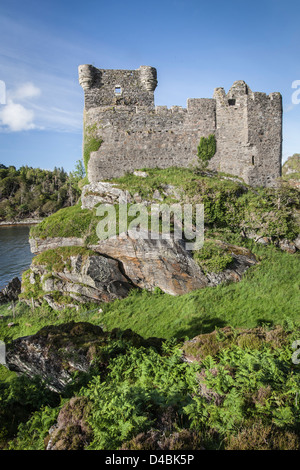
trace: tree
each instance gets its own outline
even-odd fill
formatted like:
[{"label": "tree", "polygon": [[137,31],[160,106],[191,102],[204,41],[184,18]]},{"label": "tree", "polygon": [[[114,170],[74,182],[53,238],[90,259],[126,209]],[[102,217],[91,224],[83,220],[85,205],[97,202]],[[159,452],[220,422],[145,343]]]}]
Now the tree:
[{"label": "tree", "polygon": [[85,168],[83,164],[82,160],[78,160],[75,165],[75,170],[73,173],[74,177],[79,180],[83,179],[84,178],[86,173]]}]

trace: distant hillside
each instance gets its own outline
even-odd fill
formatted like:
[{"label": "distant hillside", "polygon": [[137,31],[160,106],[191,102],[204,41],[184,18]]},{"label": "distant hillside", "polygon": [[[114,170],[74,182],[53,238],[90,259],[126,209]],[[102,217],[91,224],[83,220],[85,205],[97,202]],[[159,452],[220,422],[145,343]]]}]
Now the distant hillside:
[{"label": "distant hillside", "polygon": [[14,166],[7,167],[0,163],[0,222],[20,220],[28,218],[38,218],[45,217],[64,207],[72,206],[77,202],[80,196],[80,191],[78,184],[84,175],[84,172],[80,163],[78,162],[76,169],[73,173],[66,173],[63,168],[55,168],[53,171],[23,166],[17,170]]},{"label": "distant hillside", "polygon": [[290,156],[284,164],[282,168],[282,176],[286,179],[290,180],[291,179],[300,181],[300,154],[295,154],[292,156]]}]

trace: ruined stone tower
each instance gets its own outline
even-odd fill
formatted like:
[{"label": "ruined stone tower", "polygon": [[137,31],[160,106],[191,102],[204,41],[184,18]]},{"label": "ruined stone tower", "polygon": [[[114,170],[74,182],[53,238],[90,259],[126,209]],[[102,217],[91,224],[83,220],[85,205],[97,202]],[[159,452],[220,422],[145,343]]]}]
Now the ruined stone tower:
[{"label": "ruined stone tower", "polygon": [[90,152],[86,160],[89,182],[95,182],[123,175],[127,171],[143,168],[177,166],[186,167],[197,163],[197,147],[202,136],[215,135],[217,143],[217,152],[210,162],[210,168],[241,177],[247,183],[254,186],[274,186],[281,173],[282,139],[282,99],[280,93],[269,94],[252,92],[244,81],[236,81],[226,95],[224,88],[216,88],[212,99],[187,99],[187,109],[175,105],[169,109],[165,106],[154,106],[154,94],[157,84],[157,73],[155,67],[143,66],[136,70],[110,70],[98,69],[90,65],[80,65],[79,70],[79,81],[84,91],[85,102],[84,117],[84,148],[88,149],[91,141],[100,142],[96,150]]}]

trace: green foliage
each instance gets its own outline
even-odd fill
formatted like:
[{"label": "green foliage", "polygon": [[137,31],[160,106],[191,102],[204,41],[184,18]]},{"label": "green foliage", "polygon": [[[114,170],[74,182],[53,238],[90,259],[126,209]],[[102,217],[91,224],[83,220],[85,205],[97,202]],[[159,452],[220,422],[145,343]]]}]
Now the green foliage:
[{"label": "green foliage", "polygon": [[227,268],[233,259],[232,255],[228,253],[214,242],[215,241],[209,240],[211,241],[205,241],[203,247],[199,250],[193,253],[194,260],[197,262],[204,272],[212,272],[217,273],[222,271]]},{"label": "green foliage", "polygon": [[26,422],[30,416],[34,411],[39,409],[46,404],[53,406],[58,405],[58,399],[56,395],[48,390],[43,384],[41,380],[37,377],[33,379],[29,379],[24,376],[11,378],[8,382],[0,381],[0,447],[5,446],[5,442],[16,433],[19,423]]},{"label": "green foliage", "polygon": [[293,154],[295,155],[289,157],[283,165],[282,169],[282,173],[284,180],[291,180],[289,179],[299,180],[300,178],[300,154]]},{"label": "green foliage", "polygon": [[[299,223],[297,219],[300,209],[300,194],[298,190],[290,187],[268,188],[250,188],[237,179],[231,180],[229,176],[222,175],[206,176],[197,174],[194,169],[170,167],[166,169],[144,169],[149,176],[145,179],[131,174],[111,180],[122,189],[128,191],[132,196],[137,193],[151,201],[155,190],[159,191],[163,198],[163,202],[171,203],[175,200],[204,204],[204,217],[206,227],[210,229],[225,229],[229,232],[240,234],[256,233],[258,237],[269,237],[274,242],[284,238],[291,240],[295,239],[299,233]],[[165,195],[165,185],[171,185],[177,188],[178,197]]]},{"label": "green foliage", "polygon": [[[90,231],[96,234],[96,223],[99,219],[94,216],[93,212],[87,209],[82,210],[80,204],[74,206],[62,209],[48,217],[39,224],[31,228],[30,235],[32,237],[38,237],[42,238],[53,237],[83,237]],[[94,224],[93,229],[90,227]]]},{"label": "green foliage", "polygon": [[88,168],[88,164],[90,157],[91,152],[93,152],[98,151],[101,145],[102,141],[102,139],[97,137],[97,125],[95,124],[92,126],[87,126],[84,131],[84,142],[83,157],[85,169],[85,170],[87,174]]},{"label": "green foliage", "polygon": [[[159,449],[159,442],[165,442],[165,449],[170,449],[172,437],[178,433],[198,436],[197,445],[209,449],[243,448],[257,443],[256,450],[283,448],[298,449],[300,418],[298,396],[300,381],[299,366],[292,366],[290,345],[294,337],[300,334],[300,328],[287,338],[287,344],[271,348],[269,340],[263,341],[259,348],[242,348],[233,344],[221,348],[213,357],[208,355],[204,359],[190,363],[182,362],[182,346],[173,342],[165,343],[160,351],[152,347],[142,347],[128,346],[113,354],[107,357],[108,361],[106,374],[95,374],[80,390],[79,395],[87,398],[88,407],[86,417],[92,431],[92,441],[86,445],[85,450],[114,450],[127,447],[128,441],[136,442],[136,448],[147,449],[147,443],[138,445],[137,435],[153,436],[150,449]],[[20,425],[16,438],[8,446],[12,449],[42,449],[49,429],[55,421],[62,404],[42,407],[30,417],[28,422]],[[267,441],[256,439],[253,429],[260,429],[270,437]],[[252,442],[246,442],[252,428]],[[271,335],[273,330],[265,330],[265,335]]]},{"label": "green foliage", "polygon": [[17,439],[10,441],[8,449],[11,450],[45,450],[45,440],[52,425],[54,425],[56,421],[59,412],[59,408],[52,408],[48,406],[44,406],[39,411],[35,412],[27,422],[19,424]]},{"label": "green foliage", "polygon": [[153,349],[147,350],[143,348],[130,348],[127,353],[112,360],[109,366],[110,372],[103,383],[98,376],[94,378],[83,392],[93,404],[89,422],[94,432],[94,440],[91,445],[90,449],[116,449],[123,441],[128,440],[140,432],[149,429],[163,412],[169,407],[176,407],[180,404],[180,408],[190,401],[188,391],[192,391],[189,386],[190,374],[185,372],[189,367],[181,361],[179,350],[175,351],[170,355],[162,356]]},{"label": "green foliage", "polygon": [[56,168],[52,171],[48,170],[36,169],[26,166],[21,167],[18,171],[15,167],[0,169],[0,220],[22,219],[32,217],[38,218],[47,216],[61,208],[72,205],[78,201],[81,192],[78,186],[79,179],[82,179],[82,172],[79,167],[80,165],[78,161],[76,172],[68,174],[61,168]]},{"label": "green foliage", "polygon": [[200,142],[197,148],[197,153],[200,163],[208,163],[215,154],[216,152],[216,140],[214,134],[210,134],[207,138],[203,137],[201,137]]},{"label": "green foliage", "polygon": [[33,258],[33,265],[42,265],[46,267],[47,271],[63,271],[64,267],[71,269],[70,260],[70,256],[80,256],[84,259],[90,255],[97,256],[98,253],[79,246],[72,246],[68,247],[61,247],[54,249],[47,250]]}]

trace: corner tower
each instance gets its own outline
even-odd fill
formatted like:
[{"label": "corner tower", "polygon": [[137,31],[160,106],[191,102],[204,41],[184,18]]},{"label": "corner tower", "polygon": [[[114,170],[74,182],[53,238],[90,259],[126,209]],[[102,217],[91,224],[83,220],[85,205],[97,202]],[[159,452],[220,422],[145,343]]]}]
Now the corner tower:
[{"label": "corner tower", "polygon": [[281,174],[282,144],[282,98],[280,93],[272,93],[268,96],[264,93],[252,92],[248,85],[243,81],[236,81],[226,95],[223,88],[215,88],[214,97],[216,104],[216,126],[217,152],[211,165],[217,170],[242,177],[246,183],[255,186],[276,186],[276,180]]},{"label": "corner tower", "polygon": [[91,65],[80,65],[78,69],[79,71],[79,82],[84,91],[85,97],[85,109],[87,110],[92,107],[107,106],[141,106],[154,107],[154,94],[157,84],[157,72],[155,68],[148,66],[141,66],[136,70],[114,70],[98,69]]}]

